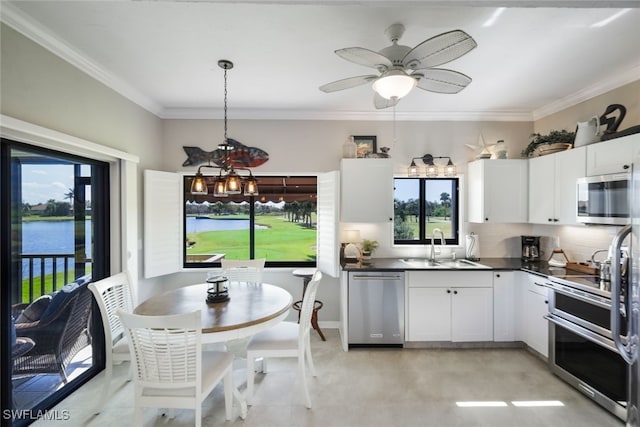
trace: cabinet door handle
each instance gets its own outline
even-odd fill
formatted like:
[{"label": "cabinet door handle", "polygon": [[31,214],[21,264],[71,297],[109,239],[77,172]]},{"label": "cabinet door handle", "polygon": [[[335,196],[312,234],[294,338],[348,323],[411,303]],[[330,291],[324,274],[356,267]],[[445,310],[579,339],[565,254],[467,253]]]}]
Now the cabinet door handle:
[{"label": "cabinet door handle", "polygon": [[456,291],[454,291],[454,294],[456,295],[459,293]]},{"label": "cabinet door handle", "polygon": [[502,277],[500,275],[500,274],[497,273],[496,276],[498,278]]},{"label": "cabinet door handle", "polygon": [[451,290],[447,289],[448,290],[446,291],[449,295],[451,292]]},{"label": "cabinet door handle", "polygon": [[560,220],[556,218],[553,219],[554,222],[558,222]]},{"label": "cabinet door handle", "polygon": [[552,222],[554,220],[552,218],[548,218],[548,222]]},{"label": "cabinet door handle", "polygon": [[490,220],[486,217],[485,220],[486,221]]},{"label": "cabinet door handle", "polygon": [[626,164],[624,166],[623,164],[623,169],[626,170],[630,168],[630,166]]}]

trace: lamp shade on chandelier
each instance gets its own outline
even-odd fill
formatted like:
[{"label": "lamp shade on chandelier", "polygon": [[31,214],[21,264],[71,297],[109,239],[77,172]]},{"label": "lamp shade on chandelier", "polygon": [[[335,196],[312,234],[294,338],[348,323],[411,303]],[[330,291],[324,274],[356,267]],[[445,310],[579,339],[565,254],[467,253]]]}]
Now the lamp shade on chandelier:
[{"label": "lamp shade on chandelier", "polygon": [[[218,60],[218,66],[224,69],[224,139],[222,143],[218,145],[218,149],[224,151],[224,159],[221,167],[209,164],[199,166],[195,177],[192,182],[190,192],[194,195],[205,195],[209,193],[209,189],[207,183],[207,179],[202,172],[202,168],[211,168],[218,169],[219,173],[213,182],[213,197],[225,197],[242,193],[246,196],[259,195],[257,181],[248,168],[244,167],[234,167],[230,158],[230,152],[234,150],[234,146],[229,143],[228,133],[227,104],[227,71],[233,68],[233,62],[226,60]],[[241,176],[237,171],[247,171],[249,176]]]}]

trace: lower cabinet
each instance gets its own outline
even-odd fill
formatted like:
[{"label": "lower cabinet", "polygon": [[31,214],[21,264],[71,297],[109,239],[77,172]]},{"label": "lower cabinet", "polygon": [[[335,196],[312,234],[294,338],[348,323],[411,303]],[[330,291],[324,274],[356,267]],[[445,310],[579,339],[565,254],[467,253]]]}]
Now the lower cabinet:
[{"label": "lower cabinet", "polygon": [[517,285],[514,271],[499,271],[493,273],[494,322],[494,341],[499,342],[510,342],[517,341],[516,326],[516,310],[515,306]]},{"label": "lower cabinet", "polygon": [[519,313],[518,322],[518,334],[521,340],[537,352],[548,358],[548,353],[549,325],[544,316],[548,314],[548,289],[541,285],[543,278],[534,274],[520,272],[520,285],[518,288],[517,308]]},{"label": "lower cabinet", "polygon": [[492,273],[475,271],[459,272],[421,271],[408,271],[407,314],[407,322],[406,341],[451,341],[458,342],[493,341],[493,298]]}]

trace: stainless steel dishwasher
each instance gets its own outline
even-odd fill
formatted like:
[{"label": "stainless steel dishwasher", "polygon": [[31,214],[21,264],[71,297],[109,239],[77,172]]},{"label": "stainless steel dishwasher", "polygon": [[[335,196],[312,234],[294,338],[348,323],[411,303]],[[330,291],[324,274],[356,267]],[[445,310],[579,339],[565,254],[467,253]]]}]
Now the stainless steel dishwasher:
[{"label": "stainless steel dishwasher", "polygon": [[386,271],[371,271],[369,272],[350,272],[348,282],[348,342],[350,347],[365,346],[393,346],[402,347],[404,343],[404,300],[405,290],[404,272]]}]

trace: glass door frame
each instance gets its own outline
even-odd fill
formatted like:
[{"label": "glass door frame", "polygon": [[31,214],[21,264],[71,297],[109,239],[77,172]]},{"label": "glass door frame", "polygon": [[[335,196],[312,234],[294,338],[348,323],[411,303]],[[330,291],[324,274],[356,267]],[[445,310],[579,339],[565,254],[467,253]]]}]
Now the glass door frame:
[{"label": "glass door frame", "polygon": [[[11,331],[10,319],[12,300],[11,283],[15,282],[16,275],[21,263],[13,253],[11,234],[15,229],[11,223],[22,215],[19,211],[22,200],[14,203],[18,185],[22,182],[20,173],[14,165],[11,158],[11,149],[17,149],[85,164],[91,166],[91,175],[89,179],[79,176],[79,167],[75,167],[74,195],[78,197],[77,203],[74,197],[74,204],[83,204],[84,200],[83,195],[87,184],[91,184],[92,249],[91,253],[92,265],[92,277],[94,281],[109,275],[110,269],[110,205],[109,201],[110,189],[109,177],[110,165],[104,162],[10,140],[2,138],[0,165],[0,232],[1,238],[0,282],[6,285],[1,287],[0,318],[2,331]],[[94,302],[92,313],[92,367],[29,410],[36,411],[49,409],[80,387],[104,368],[104,338],[99,310]],[[0,378],[1,404],[3,410],[13,408],[13,395],[11,375],[11,337],[9,333],[3,333],[1,343]],[[84,214],[75,209],[74,220],[83,220]],[[29,424],[31,420],[13,422],[16,426]],[[75,252],[77,257],[79,243],[76,236]],[[2,426],[6,422],[4,413],[2,417]]]}]

